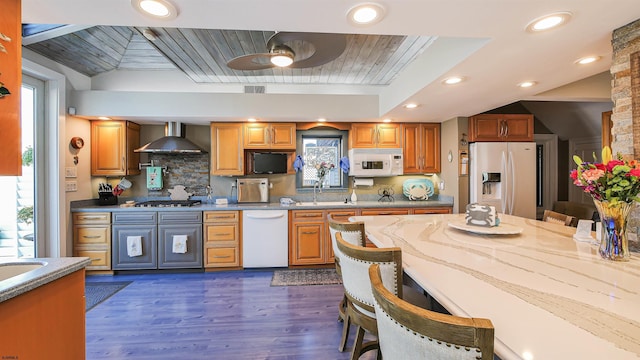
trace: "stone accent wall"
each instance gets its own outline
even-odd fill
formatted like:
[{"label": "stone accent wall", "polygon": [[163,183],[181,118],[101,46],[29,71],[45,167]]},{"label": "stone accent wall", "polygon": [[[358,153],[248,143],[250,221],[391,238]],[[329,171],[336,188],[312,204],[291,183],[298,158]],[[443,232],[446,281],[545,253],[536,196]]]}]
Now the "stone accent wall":
[{"label": "stone accent wall", "polygon": [[[640,159],[640,19],[615,30],[612,37],[613,56],[611,70],[613,76],[612,91],[612,100],[614,104],[612,116],[613,127],[612,132],[612,150],[614,154],[618,152],[628,159]],[[640,224],[640,207],[636,206],[632,213],[627,229],[631,239],[630,246],[635,251],[640,250],[638,239],[638,228]]]},{"label": "stone accent wall", "polygon": [[167,170],[163,177],[163,189],[159,191],[148,191],[149,197],[166,197],[171,196],[167,189],[171,189],[176,185],[181,185],[185,186],[187,192],[191,193],[195,196],[206,196],[206,187],[209,183],[209,154],[149,154],[149,159],[154,161],[158,166],[166,166]]}]

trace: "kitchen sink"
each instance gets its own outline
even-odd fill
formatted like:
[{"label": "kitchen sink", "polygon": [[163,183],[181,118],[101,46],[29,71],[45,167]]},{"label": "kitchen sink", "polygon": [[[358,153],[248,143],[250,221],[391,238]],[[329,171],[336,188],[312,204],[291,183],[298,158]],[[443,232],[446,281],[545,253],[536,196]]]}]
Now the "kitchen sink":
[{"label": "kitchen sink", "polygon": [[346,203],[343,201],[319,201],[315,203],[313,202],[299,202],[295,204],[298,206],[320,206],[324,207],[335,206],[341,206],[352,205],[352,203]]}]

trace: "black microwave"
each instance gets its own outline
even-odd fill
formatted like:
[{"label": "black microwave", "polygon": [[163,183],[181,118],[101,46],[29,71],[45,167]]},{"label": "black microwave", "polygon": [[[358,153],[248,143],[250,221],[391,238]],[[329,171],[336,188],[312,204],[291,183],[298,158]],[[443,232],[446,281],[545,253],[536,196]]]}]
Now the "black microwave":
[{"label": "black microwave", "polygon": [[280,174],[287,173],[288,161],[287,154],[283,153],[253,153],[253,173],[258,174]]}]

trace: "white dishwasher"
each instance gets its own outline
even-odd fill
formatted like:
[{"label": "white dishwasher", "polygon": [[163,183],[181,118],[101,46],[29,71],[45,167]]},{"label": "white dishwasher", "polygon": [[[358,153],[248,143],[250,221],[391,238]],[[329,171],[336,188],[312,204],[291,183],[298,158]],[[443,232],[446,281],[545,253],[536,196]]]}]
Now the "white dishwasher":
[{"label": "white dishwasher", "polygon": [[277,267],[288,267],[288,210],[243,210],[242,241],[243,255],[242,262],[244,268]]}]

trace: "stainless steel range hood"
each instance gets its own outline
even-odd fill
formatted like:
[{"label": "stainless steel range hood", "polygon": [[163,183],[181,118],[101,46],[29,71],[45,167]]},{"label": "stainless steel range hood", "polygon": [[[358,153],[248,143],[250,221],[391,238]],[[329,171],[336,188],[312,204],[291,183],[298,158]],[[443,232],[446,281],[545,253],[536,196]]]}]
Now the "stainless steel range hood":
[{"label": "stainless steel range hood", "polygon": [[203,149],[185,138],[184,139],[185,126],[179,122],[170,122],[165,125],[165,136],[149,143],[139,148],[134,150],[134,152],[151,153],[166,153],[189,154],[195,154],[208,153]]}]

